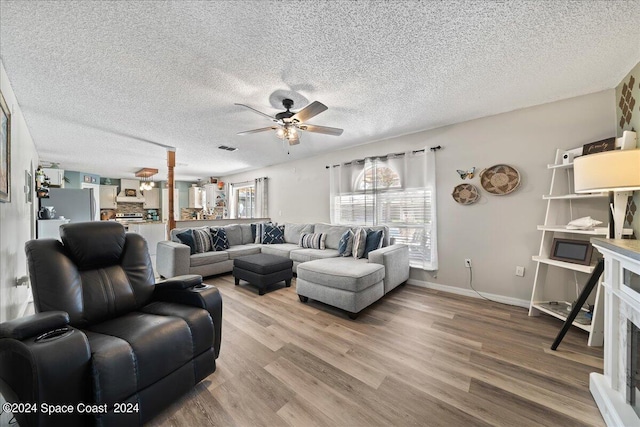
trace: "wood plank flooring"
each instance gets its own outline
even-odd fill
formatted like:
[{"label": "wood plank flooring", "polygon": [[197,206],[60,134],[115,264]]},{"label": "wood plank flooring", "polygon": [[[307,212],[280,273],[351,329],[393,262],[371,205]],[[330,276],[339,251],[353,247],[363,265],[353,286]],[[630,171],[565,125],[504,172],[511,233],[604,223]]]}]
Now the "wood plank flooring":
[{"label": "wood plank flooring", "polygon": [[314,301],[299,303],[294,284],[258,296],[256,288],[243,284],[234,286],[231,274],[205,279],[219,288],[223,298],[223,340],[216,371],[148,424],[155,426],[411,426],[605,426],[588,389],[589,373],[602,371],[602,349],[586,347],[587,334],[573,327],[555,353],[549,349],[562,323],[547,316],[528,317],[526,309],[406,285],[398,288],[364,311],[356,321],[352,321],[341,311]]}]

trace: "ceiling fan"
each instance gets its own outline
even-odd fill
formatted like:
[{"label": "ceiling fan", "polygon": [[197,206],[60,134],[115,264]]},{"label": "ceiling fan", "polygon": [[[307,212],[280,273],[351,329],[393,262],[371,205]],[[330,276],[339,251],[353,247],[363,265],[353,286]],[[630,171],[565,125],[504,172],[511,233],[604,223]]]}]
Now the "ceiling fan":
[{"label": "ceiling fan", "polygon": [[244,104],[235,103],[235,105],[241,106],[269,119],[276,124],[268,127],[240,132],[237,135],[245,135],[267,131],[275,130],[278,138],[288,141],[289,145],[296,145],[300,143],[300,131],[307,131],[329,135],[338,136],[343,133],[343,129],[309,124],[304,122],[328,109],[324,104],[314,101],[296,113],[290,111],[294,103],[292,99],[283,99],[282,103],[286,111],[278,113],[273,117],[266,114]]}]

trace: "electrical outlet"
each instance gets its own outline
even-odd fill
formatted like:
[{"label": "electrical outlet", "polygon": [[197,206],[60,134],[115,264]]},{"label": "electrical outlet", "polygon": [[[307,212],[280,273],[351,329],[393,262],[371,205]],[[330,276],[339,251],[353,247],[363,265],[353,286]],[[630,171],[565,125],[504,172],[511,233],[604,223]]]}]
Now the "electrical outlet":
[{"label": "electrical outlet", "polygon": [[516,268],[515,275],[520,277],[524,277],[525,268],[522,266],[516,266]]},{"label": "electrical outlet", "polygon": [[466,268],[470,268],[472,267],[471,263],[471,259],[467,258],[466,260],[465,258],[465,266]]}]

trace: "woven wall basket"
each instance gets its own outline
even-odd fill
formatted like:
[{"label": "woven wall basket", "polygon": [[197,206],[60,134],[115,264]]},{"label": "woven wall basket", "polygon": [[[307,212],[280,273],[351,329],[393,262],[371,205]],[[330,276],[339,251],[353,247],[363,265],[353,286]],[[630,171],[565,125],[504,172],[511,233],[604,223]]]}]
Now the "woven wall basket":
[{"label": "woven wall basket", "polygon": [[452,196],[456,202],[463,205],[467,205],[475,203],[479,198],[479,193],[477,189],[474,185],[470,184],[460,184],[455,187],[453,191]]},{"label": "woven wall basket", "polygon": [[510,165],[499,164],[483,170],[480,174],[481,187],[490,194],[499,195],[504,195],[509,194],[515,190],[520,184],[520,175],[518,171]]}]

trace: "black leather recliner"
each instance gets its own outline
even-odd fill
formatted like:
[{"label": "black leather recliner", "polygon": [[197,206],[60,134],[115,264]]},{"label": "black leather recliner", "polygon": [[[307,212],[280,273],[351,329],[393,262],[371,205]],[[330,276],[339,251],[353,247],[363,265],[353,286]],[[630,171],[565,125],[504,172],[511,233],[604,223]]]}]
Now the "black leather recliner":
[{"label": "black leather recliner", "polygon": [[78,425],[138,425],[147,421],[215,370],[221,342],[222,300],[215,286],[203,285],[201,276],[183,276],[155,283],[146,241],[139,235],[125,232],[123,226],[114,222],[89,222],[63,225],[60,230],[62,242],[51,239],[27,241],[26,250],[36,314],[0,324],[0,384],[6,400],[24,404],[14,406],[14,414],[21,426]]}]

